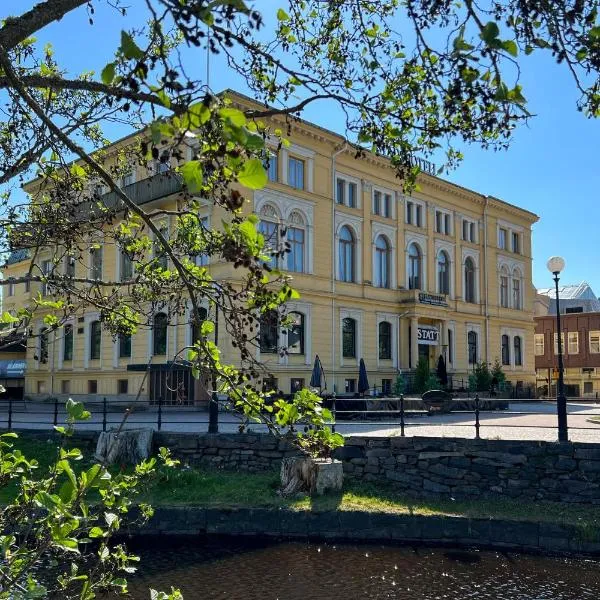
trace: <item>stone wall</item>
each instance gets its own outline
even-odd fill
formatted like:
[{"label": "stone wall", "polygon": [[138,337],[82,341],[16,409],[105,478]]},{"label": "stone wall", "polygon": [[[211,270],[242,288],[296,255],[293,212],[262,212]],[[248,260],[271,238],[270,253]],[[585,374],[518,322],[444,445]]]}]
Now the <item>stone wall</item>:
[{"label": "stone wall", "polygon": [[[344,461],[345,476],[366,481],[389,483],[413,496],[440,496],[457,498],[490,497],[505,497],[578,503],[600,504],[600,444],[567,443],[563,444],[544,442],[413,437],[371,437],[351,437],[346,439],[346,446],[338,450],[337,457]],[[278,469],[282,457],[295,454],[294,449],[268,435],[252,434],[175,434],[155,433],[155,445],[170,447],[175,456],[190,464],[256,472]]]}]

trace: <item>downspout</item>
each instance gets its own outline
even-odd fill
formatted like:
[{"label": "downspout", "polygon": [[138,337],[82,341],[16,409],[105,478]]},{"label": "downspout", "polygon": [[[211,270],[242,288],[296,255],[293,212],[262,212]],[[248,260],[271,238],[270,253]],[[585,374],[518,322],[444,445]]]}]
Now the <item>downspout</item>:
[{"label": "downspout", "polygon": [[488,295],[489,291],[488,282],[488,225],[487,221],[488,211],[487,213],[489,196],[485,196],[484,213],[484,278],[485,296],[484,300],[485,308],[484,307],[485,315],[485,325],[486,347],[486,363],[489,363],[489,300]]},{"label": "downspout", "polygon": [[337,150],[332,155],[331,163],[332,201],[331,215],[332,223],[331,245],[332,251],[331,292],[331,356],[332,364],[331,368],[332,394],[335,388],[336,365],[335,336],[335,304],[336,282],[335,226],[336,189],[336,160],[337,156],[346,150],[349,144],[345,140],[343,146]]}]

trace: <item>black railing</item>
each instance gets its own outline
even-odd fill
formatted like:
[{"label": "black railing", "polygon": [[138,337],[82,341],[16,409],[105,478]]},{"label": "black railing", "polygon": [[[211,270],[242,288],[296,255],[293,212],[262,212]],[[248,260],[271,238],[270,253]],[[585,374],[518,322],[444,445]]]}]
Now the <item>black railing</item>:
[{"label": "black railing", "polygon": [[[414,435],[468,438],[493,437],[513,439],[556,440],[557,420],[553,405],[548,403],[538,404],[544,410],[523,410],[523,405],[510,405],[505,399],[483,398],[476,395],[470,399],[454,399],[445,401],[442,405],[427,405],[418,398],[360,398],[332,397],[323,401],[333,414],[332,428],[345,435]],[[124,427],[143,427],[172,432],[208,432],[210,421],[206,406],[168,406],[161,400],[152,405],[146,401],[120,402],[104,398],[98,402],[85,404],[92,414],[90,419],[79,424],[78,429],[104,431],[119,427],[124,420]],[[0,429],[14,430],[25,429],[48,430],[67,421],[64,402],[57,399],[47,403],[9,399],[0,403]],[[569,415],[569,432],[582,441],[600,441],[600,414],[580,405],[572,406]],[[240,431],[266,431],[265,426],[248,421],[225,401],[219,401],[217,431],[232,433]]]}]

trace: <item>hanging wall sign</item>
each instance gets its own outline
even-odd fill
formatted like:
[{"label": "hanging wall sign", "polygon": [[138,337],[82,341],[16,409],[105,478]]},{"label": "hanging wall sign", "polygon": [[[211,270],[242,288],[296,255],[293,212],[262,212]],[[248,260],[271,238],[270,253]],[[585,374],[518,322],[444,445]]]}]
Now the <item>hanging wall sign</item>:
[{"label": "hanging wall sign", "polygon": [[422,326],[418,326],[418,343],[426,345],[438,345],[439,341],[439,330],[434,327]]}]

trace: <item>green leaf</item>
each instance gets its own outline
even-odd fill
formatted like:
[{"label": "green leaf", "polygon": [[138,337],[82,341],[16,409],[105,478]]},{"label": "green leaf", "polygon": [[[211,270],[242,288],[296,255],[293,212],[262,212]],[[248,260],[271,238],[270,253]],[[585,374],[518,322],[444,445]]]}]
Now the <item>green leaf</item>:
[{"label": "green leaf", "polygon": [[109,85],[113,82],[115,75],[115,63],[113,62],[107,64],[104,68],[101,73],[101,79],[104,84]]},{"label": "green leaf", "polygon": [[8,324],[18,322],[19,320],[18,318],[12,315],[8,312],[4,312],[0,317],[0,323],[3,323]]},{"label": "green leaf", "polygon": [[499,34],[499,30],[498,26],[494,21],[490,21],[483,27],[480,34],[480,38],[484,41],[489,45],[495,45],[494,42]]},{"label": "green leaf", "polygon": [[201,190],[203,182],[203,170],[200,161],[196,160],[192,160],[184,164],[181,170],[185,183],[191,193],[197,192]]},{"label": "green leaf", "polygon": [[140,60],[144,55],[143,51],[139,48],[132,37],[127,32],[123,31],[121,33],[121,44],[120,49],[125,57],[128,59],[133,59]]},{"label": "green leaf", "polygon": [[254,158],[246,161],[243,165],[237,177],[239,182],[246,187],[254,190],[263,188],[266,184],[268,180],[267,173],[261,161],[256,158]]},{"label": "green leaf", "polygon": [[246,118],[243,112],[237,109],[233,108],[223,108],[219,110],[220,116],[225,120],[229,120],[232,124],[238,127],[243,127],[246,123]]},{"label": "green leaf", "polygon": [[277,12],[277,19],[280,21],[288,21],[290,17],[289,16],[284,9],[280,8],[279,8]]},{"label": "green leaf", "polygon": [[77,421],[89,419],[91,415],[90,411],[85,410],[84,406],[81,402],[77,402],[69,398],[66,403],[66,410],[69,418]]},{"label": "green leaf", "polygon": [[94,538],[103,537],[105,533],[103,529],[99,527],[95,526],[89,532],[89,536],[90,538]]},{"label": "green leaf", "polygon": [[506,40],[502,42],[502,48],[508,52],[511,56],[516,57],[517,57],[518,53],[518,47],[515,41],[511,40]]}]

